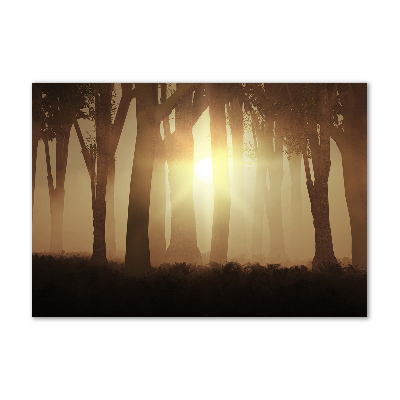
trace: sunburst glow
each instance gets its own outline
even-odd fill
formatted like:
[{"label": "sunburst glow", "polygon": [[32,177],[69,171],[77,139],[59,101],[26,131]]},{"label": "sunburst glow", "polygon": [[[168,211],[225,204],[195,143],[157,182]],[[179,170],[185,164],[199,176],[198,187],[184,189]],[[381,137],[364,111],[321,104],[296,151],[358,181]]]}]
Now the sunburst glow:
[{"label": "sunburst glow", "polygon": [[213,179],[212,162],[213,161],[209,158],[204,158],[197,163],[195,167],[195,175],[198,180],[203,183],[207,184],[212,183]]}]

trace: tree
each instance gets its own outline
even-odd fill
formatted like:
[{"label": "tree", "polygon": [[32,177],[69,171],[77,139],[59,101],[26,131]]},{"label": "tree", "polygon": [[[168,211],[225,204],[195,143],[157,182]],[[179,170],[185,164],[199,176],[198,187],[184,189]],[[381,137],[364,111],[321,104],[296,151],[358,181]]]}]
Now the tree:
[{"label": "tree", "polygon": [[[149,214],[149,226],[148,230],[149,234],[149,244],[151,265],[161,265],[165,260],[166,247],[165,228],[166,202],[166,184],[165,163],[166,159],[165,148],[165,144],[159,132],[156,135],[156,139],[154,160],[154,164],[151,183],[150,203]],[[166,126],[164,122],[164,132],[167,130]]]},{"label": "tree", "polygon": [[[192,128],[206,108],[207,104],[203,86],[199,86],[194,93],[187,94],[178,101],[175,110],[175,132],[170,133],[170,129],[164,130],[166,147],[166,152],[168,167],[168,178],[170,186],[171,210],[171,241],[166,253],[166,260],[171,263],[176,262],[184,262],[201,264],[202,260],[200,251],[197,245],[196,222],[193,195],[193,174],[194,142]],[[166,84],[162,85],[162,102],[166,97]],[[181,88],[181,84],[177,84],[177,89]]]},{"label": "tree", "polygon": [[265,205],[264,204],[264,195],[266,188],[267,169],[266,148],[266,123],[259,114],[254,111],[251,106],[248,110],[251,115],[251,121],[256,158],[256,175],[255,188],[252,233],[252,243],[251,252],[253,261],[261,261],[262,255],[262,246],[263,234]]},{"label": "tree", "polygon": [[[294,115],[295,124],[290,130],[292,135],[297,135],[298,143],[302,152],[306,176],[306,183],[311,205],[311,209],[315,231],[315,255],[312,262],[312,270],[319,270],[324,264],[337,263],[333,248],[329,214],[328,181],[331,163],[330,158],[330,129],[331,119],[337,98],[337,84],[333,88],[330,95],[326,84],[288,84],[287,87],[291,105]],[[309,162],[310,157],[313,165],[314,179],[312,179]]]},{"label": "tree", "polygon": [[93,222],[93,248],[92,261],[99,265],[103,265],[107,263],[106,250],[105,229],[106,217],[106,193],[108,169],[108,164],[110,156],[109,151],[109,143],[112,126],[112,96],[114,84],[108,83],[104,84],[85,84],[79,86],[81,92],[85,99],[85,104],[90,112],[82,117],[94,119],[95,125],[95,138],[86,145],[76,116],[73,112],[73,103],[70,99],[70,109],[73,122],[78,138],[91,183]]},{"label": "tree", "polygon": [[244,126],[242,105],[243,101],[239,99],[239,94],[235,93],[232,101],[227,105],[228,117],[230,127],[232,136],[232,147],[233,169],[232,184],[231,191],[232,195],[231,214],[231,220],[229,242],[229,247],[231,249],[231,256],[240,256],[248,253],[245,223],[244,194],[244,150],[243,146]]},{"label": "tree", "polygon": [[[266,154],[270,185],[269,191],[264,181],[264,193],[266,204],[266,209],[269,223],[270,235],[270,248],[269,259],[275,262],[281,262],[288,259],[286,252],[284,239],[282,219],[282,187],[284,171],[283,170],[283,126],[281,118],[277,117],[275,120],[275,129],[267,129],[265,137],[266,141]],[[271,120],[270,125],[273,125]]]},{"label": "tree", "polygon": [[330,126],[330,132],[333,139],[336,143],[341,153],[345,194],[349,213],[352,239],[352,263],[363,269],[367,269],[367,193],[366,189],[367,185],[366,173],[367,159],[367,84],[344,84],[340,86],[340,103],[335,116],[339,114],[343,116],[343,121],[336,120],[336,124]]},{"label": "tree", "polygon": [[[33,149],[33,190],[34,188],[34,178],[36,167],[36,153],[38,137],[44,141],[45,149],[48,187],[50,199],[51,227],[50,251],[55,252],[63,250],[63,222],[64,202],[65,192],[64,187],[66,170],[68,155],[68,149],[70,132],[73,121],[70,114],[81,115],[82,104],[83,99],[79,92],[75,84],[33,84],[34,98],[33,129],[34,130]],[[55,183],[53,178],[49,146],[49,141],[56,140]],[[69,102],[70,97],[74,99],[74,107],[70,111]]]},{"label": "tree", "polygon": [[301,165],[302,157],[301,153],[291,153],[288,158],[291,180],[291,250],[295,260],[300,261],[303,259],[304,255],[302,212],[302,203],[301,180]]},{"label": "tree", "polygon": [[214,205],[211,248],[210,261],[218,263],[223,263],[227,261],[231,199],[230,190],[229,170],[227,138],[225,108],[226,96],[226,87],[222,84],[206,84],[206,89],[208,98],[210,118],[211,145],[212,157],[214,197]]},{"label": "tree", "polygon": [[36,175],[37,153],[38,144],[41,138],[42,129],[44,114],[42,107],[42,89],[40,84],[34,83],[32,86],[32,209],[34,204],[35,181]]},{"label": "tree", "polygon": [[116,254],[115,225],[114,204],[115,180],[115,169],[116,161],[115,156],[128,111],[132,100],[135,96],[135,91],[132,87],[132,83],[121,83],[122,94],[114,120],[112,124],[111,133],[109,137],[109,145],[108,168],[106,198],[107,211],[106,226],[107,259],[114,258]]},{"label": "tree", "polygon": [[105,231],[106,213],[106,193],[108,169],[108,164],[110,156],[109,151],[109,139],[111,134],[112,124],[111,122],[112,118],[111,112],[112,104],[112,93],[114,84],[94,84],[95,106],[96,141],[97,149],[97,154],[96,158],[97,162],[95,191],[93,207],[93,231],[94,235],[92,260],[98,264],[107,264],[106,249]]},{"label": "tree", "polygon": [[180,98],[195,89],[196,84],[184,84],[170,97],[164,103],[158,104],[157,100],[158,92],[158,84],[135,84],[136,96],[136,106],[137,132],[130,187],[127,228],[125,266],[127,274],[138,276],[148,273],[151,268],[148,230],[151,183],[156,139],[160,122],[170,114]]}]

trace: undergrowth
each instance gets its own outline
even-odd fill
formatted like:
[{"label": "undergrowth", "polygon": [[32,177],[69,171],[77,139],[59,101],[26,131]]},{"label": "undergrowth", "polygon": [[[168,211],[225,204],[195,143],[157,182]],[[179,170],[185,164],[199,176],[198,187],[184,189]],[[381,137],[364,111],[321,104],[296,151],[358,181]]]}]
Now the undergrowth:
[{"label": "undergrowth", "polygon": [[68,255],[58,257],[34,254],[32,261],[32,316],[37,317],[179,317],[358,317],[367,316],[367,277],[365,273],[351,266],[343,268],[339,265],[331,265],[318,272],[312,272],[303,265],[284,269],[278,264],[261,265],[257,263],[243,265],[236,262],[206,266],[188,265],[184,263],[171,265],[166,264],[153,268],[149,275],[141,278],[131,277],[124,274],[124,266],[122,262],[111,262],[106,266],[100,267],[91,263],[90,258],[77,255]]}]

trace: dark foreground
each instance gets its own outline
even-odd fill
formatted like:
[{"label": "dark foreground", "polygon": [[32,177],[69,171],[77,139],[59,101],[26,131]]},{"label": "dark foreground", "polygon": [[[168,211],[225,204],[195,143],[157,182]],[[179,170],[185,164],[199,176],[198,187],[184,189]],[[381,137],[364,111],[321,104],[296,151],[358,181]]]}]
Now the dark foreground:
[{"label": "dark foreground", "polygon": [[88,258],[76,256],[71,257],[33,256],[32,279],[32,316],[37,317],[298,317],[367,317],[367,275],[351,267],[343,268],[332,266],[319,273],[312,273],[304,267],[280,268],[274,264],[265,267],[255,264],[242,266],[236,263],[230,263],[218,268],[188,266],[184,264],[166,265],[156,268],[149,276],[141,278],[128,277],[122,271],[122,263],[111,263],[106,267],[99,267],[92,264]]}]

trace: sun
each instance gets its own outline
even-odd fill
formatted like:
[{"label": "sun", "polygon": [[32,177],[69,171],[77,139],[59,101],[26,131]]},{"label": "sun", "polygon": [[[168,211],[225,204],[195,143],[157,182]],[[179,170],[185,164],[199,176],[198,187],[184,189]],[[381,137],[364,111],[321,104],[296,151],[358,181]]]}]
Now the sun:
[{"label": "sun", "polygon": [[213,161],[209,158],[204,158],[197,163],[195,167],[195,175],[198,180],[203,183],[207,184],[212,183],[213,179],[212,162]]}]

